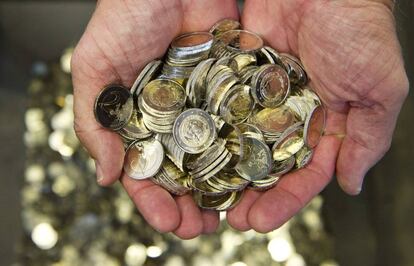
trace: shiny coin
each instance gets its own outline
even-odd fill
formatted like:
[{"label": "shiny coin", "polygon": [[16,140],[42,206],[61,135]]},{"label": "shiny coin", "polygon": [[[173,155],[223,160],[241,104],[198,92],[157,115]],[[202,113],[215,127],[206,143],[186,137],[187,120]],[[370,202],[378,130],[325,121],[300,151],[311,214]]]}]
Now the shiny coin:
[{"label": "shiny coin", "polygon": [[262,63],[262,61],[266,64],[276,64],[275,60],[265,47],[264,47],[260,49],[259,58],[261,61]]},{"label": "shiny coin", "polygon": [[190,157],[188,162],[187,163],[187,167],[194,172],[198,172],[212,164],[225,150],[225,147],[226,141],[222,139],[218,138],[207,150],[202,153],[201,154]]},{"label": "shiny coin", "polygon": [[186,170],[185,162],[188,160],[189,154],[185,153],[176,143],[173,138],[172,134],[157,134],[156,136],[162,144],[164,148],[166,154],[169,159],[183,172]]},{"label": "shiny coin", "polygon": [[253,97],[258,104],[266,108],[274,108],[282,104],[289,94],[290,90],[290,81],[288,75],[284,69],[277,65],[268,64],[260,67],[258,71],[254,75],[252,78],[252,93]]},{"label": "shiny coin", "polygon": [[305,143],[308,147],[312,149],[316,147],[318,144],[322,136],[325,129],[326,119],[326,112],[323,106],[316,106],[311,112],[306,121],[305,122],[304,137]]},{"label": "shiny coin", "polygon": [[143,139],[148,137],[152,135],[152,132],[148,130],[143,122],[142,115],[137,112],[139,111],[135,110],[134,110],[132,115],[129,121],[118,133],[125,138],[131,140]]},{"label": "shiny coin", "polygon": [[206,83],[207,75],[211,67],[217,60],[213,58],[210,58],[199,63],[190,76],[186,85],[186,90],[187,96],[193,107],[199,107],[205,101],[206,95]]},{"label": "shiny coin", "polygon": [[188,175],[185,173],[180,171],[167,157],[164,161],[160,171],[151,179],[156,183],[160,185],[170,192],[175,195],[183,195],[189,192],[190,190],[189,186],[187,186]]},{"label": "shiny coin", "polygon": [[220,106],[220,114],[227,123],[233,124],[237,124],[245,121],[249,117],[252,112],[254,108],[255,103],[250,93],[250,86],[246,85],[238,84],[234,86],[224,95],[223,100]]},{"label": "shiny coin", "polygon": [[264,46],[263,48],[267,53],[267,54],[271,56],[273,60],[272,61],[276,64],[283,66],[282,57],[280,53],[279,53],[274,49],[268,46]]},{"label": "shiny coin", "polygon": [[174,111],[183,108],[185,104],[186,97],[184,88],[178,83],[172,80],[166,79],[156,79],[147,84],[144,89],[142,94],[144,102],[152,109],[165,112]]},{"label": "shiny coin", "polygon": [[161,143],[157,139],[152,138],[145,140],[140,140],[134,143],[127,149],[124,161],[124,170],[127,175],[134,179],[142,180],[154,176],[159,170],[163,162],[164,158],[164,150]]},{"label": "shiny coin", "polygon": [[248,66],[253,65],[255,64],[257,60],[255,55],[250,54],[246,53],[241,53],[243,54],[237,54],[237,55],[232,57],[232,59],[229,63],[230,68],[232,68],[234,72],[238,73],[243,69]]},{"label": "shiny coin", "polygon": [[103,127],[108,128],[114,130],[118,130],[128,123],[132,115],[133,111],[133,100],[130,93],[128,89],[118,85],[111,85],[103,89],[96,99],[94,109],[95,118]]},{"label": "shiny coin", "polygon": [[251,137],[263,141],[265,140],[262,132],[257,126],[250,124],[246,123],[242,123],[242,124],[237,125],[238,128],[241,132],[243,136]]},{"label": "shiny coin", "polygon": [[228,191],[224,189],[218,188],[215,187],[210,184],[209,180],[202,182],[193,182],[191,183],[191,187],[200,193],[204,195],[213,196],[217,196],[222,195],[227,193]]},{"label": "shiny coin", "polygon": [[211,33],[216,36],[221,34],[230,30],[236,30],[241,28],[241,24],[238,21],[230,19],[224,19],[214,24],[210,30],[210,34]]},{"label": "shiny coin", "polygon": [[219,128],[217,128],[219,137],[226,140],[225,148],[233,155],[229,163],[225,167],[225,169],[232,169],[240,162],[244,155],[244,151],[243,136],[239,128],[235,125],[224,122]]},{"label": "shiny coin", "polygon": [[286,130],[280,138],[274,145],[272,149],[273,153],[273,159],[276,161],[281,161],[285,160],[294,155],[304,146],[303,133],[303,127],[301,122],[292,126]]},{"label": "shiny coin", "polygon": [[281,56],[282,64],[287,72],[288,72],[291,79],[291,82],[302,86],[306,84],[308,82],[308,78],[303,66],[299,59],[296,58],[290,55],[285,54],[281,54]]},{"label": "shiny coin", "polygon": [[236,165],[235,169],[239,175],[247,180],[252,181],[259,180],[264,178],[271,172],[272,168],[272,156],[269,147],[262,141],[258,139],[250,137],[244,136],[244,157],[242,161]]},{"label": "shiny coin", "polygon": [[224,97],[227,92],[233,85],[237,83],[237,78],[231,73],[227,73],[226,75],[222,75],[224,76],[216,81],[218,82],[213,83],[214,81],[212,82],[213,86],[209,87],[209,90],[207,99],[207,103],[210,111],[214,114],[218,114],[219,108],[222,101]]},{"label": "shiny coin", "polygon": [[177,49],[178,49],[189,52],[197,52],[197,49],[203,49],[203,47],[210,46],[212,45],[214,38],[214,37],[211,33],[205,32],[190,32],[192,33],[187,33],[179,36],[175,39],[173,41],[171,45],[172,48]]},{"label": "shiny coin", "polygon": [[211,209],[219,211],[225,211],[230,209],[237,205],[237,204],[240,200],[243,192],[237,191],[233,192],[229,192],[222,195],[214,196],[203,195],[202,193],[197,192],[193,193],[193,197],[197,204],[202,208],[207,209]]},{"label": "shiny coin", "polygon": [[289,108],[283,107],[278,107],[273,109],[269,108],[264,109],[258,112],[252,117],[250,121],[260,129],[264,132],[277,133],[281,134],[289,127],[295,122],[295,115],[291,112]]},{"label": "shiny coin", "polygon": [[140,73],[137,78],[133,84],[131,88],[131,94],[137,96],[141,93],[142,89],[157,75],[162,65],[162,61],[158,60],[154,60],[147,64]]},{"label": "shiny coin", "polygon": [[314,151],[306,146],[305,146],[295,154],[295,159],[296,157],[295,164],[295,168],[298,169],[304,168],[306,166],[311,162],[314,154]]},{"label": "shiny coin", "polygon": [[256,51],[263,47],[263,40],[256,34],[252,32],[245,30],[231,30],[221,34],[219,37],[219,40],[224,43],[229,50],[237,52],[245,52],[247,53]]},{"label": "shiny coin", "polygon": [[264,179],[255,181],[250,183],[249,186],[252,189],[258,191],[265,191],[270,189],[277,185],[281,177],[279,176],[272,176],[270,175],[265,178]]},{"label": "shiny coin", "polygon": [[[268,175],[273,176],[281,176],[287,173],[291,170],[292,170],[295,165],[296,161],[296,160],[295,156],[292,156],[287,159],[282,161],[274,161],[271,173]],[[300,152],[296,153],[299,154],[299,153]]]},{"label": "shiny coin", "polygon": [[214,177],[209,180],[208,181],[208,182],[212,182],[221,187],[222,187],[228,191],[237,190],[243,190],[250,182],[244,178],[240,177],[236,171],[232,170],[233,171],[224,171],[217,173]]},{"label": "shiny coin", "polygon": [[215,139],[217,134],[215,128],[214,122],[208,113],[199,109],[188,109],[179,116],[174,123],[173,134],[174,139],[179,147],[184,151],[191,154],[195,154],[200,153],[206,150],[212,144]]},{"label": "shiny coin", "polygon": [[[211,173],[213,174],[211,176],[215,174],[217,172],[221,170],[225,165],[223,165],[223,167],[219,169],[218,165],[220,165],[224,161],[228,161],[228,157],[231,156],[230,152],[226,149],[223,150],[223,151],[219,156],[214,158],[214,160],[211,164],[207,164],[203,165],[203,168],[200,168],[196,170],[192,171],[189,172],[191,176],[199,182],[203,181],[205,181],[200,179],[205,176],[207,174]],[[213,172],[211,171],[215,171],[215,173],[212,173]]]}]

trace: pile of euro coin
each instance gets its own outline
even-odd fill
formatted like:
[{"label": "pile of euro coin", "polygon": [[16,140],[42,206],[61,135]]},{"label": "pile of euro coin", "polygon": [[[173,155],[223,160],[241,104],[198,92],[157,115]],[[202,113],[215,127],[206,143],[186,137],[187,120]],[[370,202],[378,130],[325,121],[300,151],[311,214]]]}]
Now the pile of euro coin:
[{"label": "pile of euro coin", "polygon": [[301,61],[292,55],[279,52],[266,45],[259,35],[243,29],[238,21],[226,19],[215,24],[209,32],[193,32],[180,35],[173,40],[164,58],[149,62],[141,71],[130,89],[117,84],[105,87],[97,97],[95,104],[95,117],[103,127],[116,131],[124,141],[126,152],[123,171],[130,177],[137,180],[150,179],[175,195],[190,193],[201,208],[225,211],[237,205],[245,189],[267,190],[275,186],[283,175],[302,168],[311,162],[314,150],[323,134],[326,118],[326,112],[318,96],[308,85],[309,80]]}]

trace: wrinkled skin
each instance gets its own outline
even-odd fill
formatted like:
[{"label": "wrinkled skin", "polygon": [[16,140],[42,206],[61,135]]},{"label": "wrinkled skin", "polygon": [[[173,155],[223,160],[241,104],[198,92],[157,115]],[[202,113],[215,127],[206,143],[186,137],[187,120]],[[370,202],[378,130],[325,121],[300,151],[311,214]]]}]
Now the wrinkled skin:
[{"label": "wrinkled skin", "polygon": [[[328,111],[327,130],[315,152],[313,162],[302,170],[286,175],[277,187],[263,193],[248,190],[239,205],[227,214],[228,224],[241,231],[252,229],[261,232],[267,232],[279,227],[297,212],[325,187],[335,173],[342,188],[348,193],[354,195],[360,192],[364,175],[388,150],[398,114],[408,91],[408,83],[397,38],[392,14],[388,6],[378,2],[358,0],[349,1],[297,0],[286,1],[246,0],[241,20],[245,28],[258,33],[275,49],[297,55],[303,62],[312,81],[312,85],[326,104]],[[218,212],[199,210],[189,195],[176,197],[149,181],[135,181],[125,176],[122,172],[124,152],[121,140],[116,134],[100,127],[93,116],[93,102],[102,87],[110,83],[119,83],[130,87],[139,71],[149,61],[162,55],[174,37],[182,32],[207,30],[217,21],[224,18],[239,18],[236,3],[231,0],[192,1],[188,0],[138,1],[129,0],[119,1],[101,0],[73,56],[72,62],[75,102],[75,129],[78,136],[96,162],[98,183],[106,187],[119,179],[143,216],[159,232],[174,232],[179,238],[187,239],[215,231],[219,223]]]}]

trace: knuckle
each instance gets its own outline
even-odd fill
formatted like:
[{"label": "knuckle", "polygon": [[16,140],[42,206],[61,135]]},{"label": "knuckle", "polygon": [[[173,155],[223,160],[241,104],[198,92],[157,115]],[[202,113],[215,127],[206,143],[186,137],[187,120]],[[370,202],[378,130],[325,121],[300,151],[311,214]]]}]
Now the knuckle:
[{"label": "knuckle", "polygon": [[407,76],[404,72],[403,78],[400,81],[398,93],[400,97],[404,99],[408,97],[409,90],[410,84]]}]

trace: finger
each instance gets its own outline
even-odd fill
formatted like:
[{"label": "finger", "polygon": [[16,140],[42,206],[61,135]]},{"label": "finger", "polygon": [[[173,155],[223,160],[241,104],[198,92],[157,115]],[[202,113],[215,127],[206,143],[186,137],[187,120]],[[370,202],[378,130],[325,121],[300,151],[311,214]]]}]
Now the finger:
[{"label": "finger", "polygon": [[[244,28],[252,31],[264,37],[269,44],[271,46],[281,52],[286,52],[297,51],[296,36],[294,36],[296,27],[300,20],[298,14],[297,1],[278,1],[256,0],[246,0],[244,6],[242,16],[242,23]],[[285,18],[288,13],[289,19]]]},{"label": "finger", "polygon": [[[97,170],[97,177],[100,185],[108,185],[120,178],[124,154],[121,140],[116,134],[102,128],[95,120],[93,112],[94,101],[102,88],[109,84],[119,83],[125,86],[129,87],[144,64],[154,58],[159,57],[168,46],[174,35],[178,33],[181,25],[179,15],[171,1],[162,4],[160,0],[152,3],[146,2],[139,5],[135,4],[129,4],[125,1],[100,1],[98,6],[86,30],[74,52],[71,65],[74,89],[75,129],[80,140],[96,162]],[[163,34],[158,34],[159,28],[165,29]],[[161,18],[161,11],[166,16]]]},{"label": "finger", "polygon": [[202,210],[201,215],[202,213],[203,224],[203,228],[202,233],[205,234],[210,234],[214,233],[217,229],[219,225],[219,212],[211,210]]},{"label": "finger", "polygon": [[248,214],[251,207],[254,203],[260,196],[263,193],[249,189],[247,189],[243,195],[241,200],[239,204],[235,207],[227,212],[227,220],[229,225],[235,229],[241,231],[247,231],[251,229],[251,226],[248,221]]},{"label": "finger", "polygon": [[181,222],[178,227],[173,233],[182,239],[190,239],[194,238],[198,236],[202,233],[203,227],[203,220],[202,215],[199,208],[196,206],[194,201],[190,195],[186,195],[182,196],[179,196],[175,198],[181,218]]},{"label": "finger", "polygon": [[219,0],[199,1],[187,0],[181,0],[184,13],[183,21],[182,32],[198,31],[207,30],[212,26],[218,21],[227,18],[236,19],[237,21],[239,16],[237,2],[233,0],[225,0],[227,1]]},{"label": "finger", "polygon": [[[97,180],[98,184],[105,186],[114,183],[120,177],[123,163],[124,153],[124,148],[120,137],[115,133],[101,127],[95,120],[93,113],[94,100],[99,92],[98,88],[103,88],[105,81],[101,80],[91,80],[84,77],[76,69],[73,71],[74,97],[75,131],[80,141],[95,161]],[[97,88],[95,89],[88,89],[90,88]]]},{"label": "finger", "polygon": [[121,182],[128,194],[144,218],[153,228],[162,233],[171,232],[177,229],[180,224],[180,213],[177,205],[171,194],[159,186],[148,180],[139,181],[131,178],[124,174],[121,179]]},{"label": "finger", "polygon": [[314,157],[311,163],[303,169],[286,175],[281,180],[277,186],[261,195],[251,208],[248,214],[248,222],[254,230],[263,233],[271,231],[281,226],[303,207],[328,184],[334,172],[337,153],[340,146],[341,140],[334,136],[324,136],[315,150]]},{"label": "finger", "polygon": [[351,108],[348,115],[347,128],[347,134],[341,146],[337,163],[337,173],[338,181],[343,190],[349,194],[354,195],[359,194],[362,188],[364,178],[369,169],[375,165],[384,155],[390,149],[393,133],[402,102],[389,109],[383,106],[356,108]]},{"label": "finger", "polygon": [[[95,160],[97,180],[99,185],[108,185],[113,183],[120,177],[123,162],[124,152],[122,142],[117,134],[103,128],[96,122],[93,112],[93,108],[95,99],[102,88],[109,83],[119,81],[119,75],[112,68],[107,61],[103,61],[100,51],[97,50],[91,45],[89,33],[94,26],[95,21],[99,19],[99,9],[97,9],[94,14],[87,30],[78,45],[72,57],[71,66],[74,91],[74,101],[75,131],[79,139],[90,155]],[[103,71],[107,75],[101,75]]]}]

